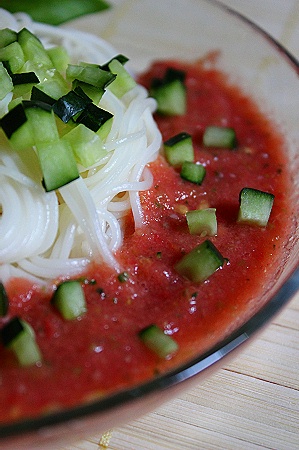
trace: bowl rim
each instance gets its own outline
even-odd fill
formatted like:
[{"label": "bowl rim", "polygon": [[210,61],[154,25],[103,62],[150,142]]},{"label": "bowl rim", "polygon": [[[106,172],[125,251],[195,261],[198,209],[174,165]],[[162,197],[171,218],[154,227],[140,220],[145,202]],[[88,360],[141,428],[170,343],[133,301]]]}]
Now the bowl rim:
[{"label": "bowl rim", "polygon": [[[242,325],[206,352],[146,382],[110,395],[105,396],[83,404],[49,413],[41,416],[0,424],[0,446],[2,439],[29,433],[46,427],[58,425],[71,421],[106,412],[119,406],[127,404],[141,397],[146,397],[153,393],[163,391],[195,377],[216,363],[222,360],[236,350],[264,328],[291,300],[299,289],[299,261],[297,257],[297,261],[293,262],[291,271],[287,278],[267,303]],[[270,43],[285,59],[295,72],[299,75],[299,61],[278,41],[256,23],[239,12],[217,0],[201,0],[206,3],[221,9],[231,15],[236,17],[242,22],[255,31]]]}]

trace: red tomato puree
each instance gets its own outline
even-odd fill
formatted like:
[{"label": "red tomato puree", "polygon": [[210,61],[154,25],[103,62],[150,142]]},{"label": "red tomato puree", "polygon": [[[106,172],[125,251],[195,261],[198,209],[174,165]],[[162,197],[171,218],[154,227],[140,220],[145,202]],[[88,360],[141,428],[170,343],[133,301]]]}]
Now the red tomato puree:
[{"label": "red tomato puree", "polygon": [[[188,100],[187,113],[181,117],[162,117],[156,114],[156,119],[165,140],[182,131],[191,133],[195,149],[195,159],[206,167],[206,176],[201,186],[182,180],[178,171],[169,166],[162,156],[150,165],[154,180],[152,188],[141,195],[145,225],[134,231],[131,217],[127,217],[124,243],[118,257],[130,279],[121,283],[113,269],[94,264],[82,279],[87,300],[88,313],[78,319],[66,322],[51,305],[49,294],[27,282],[13,279],[7,287],[10,300],[10,316],[23,317],[34,328],[43,358],[42,363],[31,367],[20,367],[14,355],[10,350],[0,346],[1,373],[0,418],[2,422],[33,416],[62,407],[70,407],[83,401],[141,383],[205,350],[225,336],[230,329],[243,321],[257,306],[256,298],[278,269],[287,237],[288,221],[287,199],[289,190],[283,138],[272,123],[259,110],[252,100],[244,95],[240,89],[231,85],[224,75],[213,69],[205,69],[201,63],[189,65],[171,61],[157,63],[139,79],[147,88],[152,76],[161,77],[168,66],[185,70]],[[204,283],[196,284],[185,279],[176,272],[174,265],[183,255],[206,238],[189,234],[185,215],[186,211],[205,207],[217,208],[218,234],[210,239],[229,262],[216,272]],[[275,194],[274,206],[266,229],[237,223],[240,190],[246,186]],[[157,324],[177,341],[180,350],[170,359],[160,359],[139,340],[138,331],[153,323]],[[239,145],[235,149],[204,148],[202,142],[203,129],[208,125],[220,125],[234,127]]]}]

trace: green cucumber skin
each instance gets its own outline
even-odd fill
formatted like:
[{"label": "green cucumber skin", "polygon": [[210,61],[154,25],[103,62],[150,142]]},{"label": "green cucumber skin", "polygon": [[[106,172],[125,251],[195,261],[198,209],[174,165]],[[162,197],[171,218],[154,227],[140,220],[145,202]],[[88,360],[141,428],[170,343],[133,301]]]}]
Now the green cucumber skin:
[{"label": "green cucumber skin", "polygon": [[7,293],[3,284],[3,283],[0,282],[0,316],[2,316],[3,317],[7,315],[9,308],[9,301]]},{"label": "green cucumber skin", "polygon": [[101,69],[99,66],[95,66],[87,65],[88,66],[80,65],[76,65],[68,64],[66,71],[66,76],[70,81],[77,80],[81,82],[90,84],[100,89],[104,89],[111,83],[116,79],[116,75]]},{"label": "green cucumber skin", "polygon": [[136,86],[137,83],[124,67],[122,63],[116,59],[113,59],[108,65],[109,69],[112,74],[116,75],[116,79],[109,85],[108,89],[115,95],[120,98]]},{"label": "green cucumber skin", "polygon": [[157,100],[157,112],[163,115],[171,116],[182,115],[186,114],[186,89],[183,83],[179,80],[173,80],[167,84],[150,89],[150,95]]},{"label": "green cucumber skin", "polygon": [[0,30],[0,48],[6,47],[8,45],[16,41],[17,41],[18,36],[17,32],[8,28],[5,28]]},{"label": "green cucumber skin", "polygon": [[6,46],[7,47],[0,48],[0,61],[7,61],[8,66],[10,71],[14,73],[18,72],[23,66],[25,62],[25,56],[23,51],[22,48],[18,42],[12,42],[12,43]]},{"label": "green cucumber skin", "polygon": [[103,148],[101,139],[99,135],[83,125],[84,124],[79,124],[72,129],[62,137],[62,140],[66,140],[71,146],[74,155],[77,162],[86,168],[91,167],[94,163],[102,158],[107,155],[107,151]]},{"label": "green cucumber skin", "polygon": [[185,72],[169,67],[166,71],[163,78],[153,78],[149,91],[150,95],[157,100],[157,112],[163,115],[175,116],[176,115],[185,115],[187,108],[187,95],[185,81]]},{"label": "green cucumber skin", "polygon": [[195,184],[201,185],[204,180],[206,174],[206,170],[204,166],[201,164],[194,163],[190,161],[184,161],[183,165],[182,166],[180,174],[181,178],[187,181],[191,182]]},{"label": "green cucumber skin", "polygon": [[4,66],[2,62],[0,62],[0,100],[1,100],[6,97],[7,94],[13,91],[14,86],[11,77]]},{"label": "green cucumber skin", "polygon": [[28,323],[21,319],[17,317],[13,317],[1,330],[1,336],[3,345],[14,352],[16,357],[18,361],[21,366],[28,366],[33,365],[42,361],[42,356],[39,348],[35,338],[35,334],[33,329]]},{"label": "green cucumber skin", "polygon": [[44,179],[43,182],[45,189],[48,192],[56,190],[65,185],[79,178],[79,172],[72,149],[69,143],[61,139],[61,140],[48,143],[43,143],[37,146],[37,152],[41,167]]}]

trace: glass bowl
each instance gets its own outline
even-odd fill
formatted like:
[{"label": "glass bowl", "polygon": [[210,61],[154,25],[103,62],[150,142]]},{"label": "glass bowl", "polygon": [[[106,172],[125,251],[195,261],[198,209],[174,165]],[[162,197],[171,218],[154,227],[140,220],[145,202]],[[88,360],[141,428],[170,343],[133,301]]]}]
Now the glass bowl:
[{"label": "glass bowl", "polygon": [[129,56],[132,71],[137,73],[146,69],[153,60],[170,59],[195,60],[214,50],[221,51],[216,66],[229,75],[230,80],[238,85],[259,104],[262,111],[277,123],[283,131],[287,142],[288,151],[287,158],[293,185],[292,212],[292,226],[285,247],[285,255],[271,283],[256,302],[257,307],[253,310],[236,326],[232,326],[230,334],[203,354],[195,354],[191,360],[165,374],[146,383],[101,399],[80,405],[78,407],[49,414],[45,416],[0,427],[0,445],[7,449],[36,448],[52,448],[57,445],[105,431],[147,413],[184,390],[201,381],[245,346],[287,303],[299,289],[299,229],[297,224],[299,199],[299,111],[298,106],[299,84],[299,64],[285,49],[257,26],[239,14],[213,0],[185,0],[181,2],[174,0],[155,1],[139,0],[126,5],[117,1],[109,11],[84,17],[64,25],[68,29],[91,30],[111,43],[118,52]]}]

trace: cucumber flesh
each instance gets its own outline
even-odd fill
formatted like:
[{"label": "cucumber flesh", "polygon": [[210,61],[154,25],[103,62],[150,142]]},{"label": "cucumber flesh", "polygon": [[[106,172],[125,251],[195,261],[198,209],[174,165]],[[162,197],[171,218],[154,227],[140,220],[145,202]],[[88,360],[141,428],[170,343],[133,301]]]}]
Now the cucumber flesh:
[{"label": "cucumber flesh", "polygon": [[[51,110],[44,109],[38,106],[32,106],[30,107],[25,107],[25,111],[27,119],[27,123],[26,125],[30,126],[34,143],[34,145],[37,145],[54,141],[58,140],[59,136],[53,111]],[[34,105],[37,103],[31,102],[27,102]],[[26,101],[22,103],[26,105]]]},{"label": "cucumber flesh", "polygon": [[204,146],[208,147],[231,148],[235,148],[237,144],[235,129],[229,127],[213,126],[208,126],[205,130],[203,136],[203,142]]},{"label": "cucumber flesh", "polygon": [[39,83],[39,80],[35,73],[36,72],[24,72],[20,73],[12,74],[11,77],[14,87],[14,96],[15,98],[19,97],[23,97],[22,98],[26,96],[26,94],[30,93],[32,88],[34,85]]},{"label": "cucumber flesh", "polygon": [[171,116],[180,115],[184,115],[186,112],[186,89],[183,83],[179,80],[174,80],[170,82],[150,89],[150,95],[157,100],[157,112],[163,115]]},{"label": "cucumber flesh", "polygon": [[268,223],[274,201],[274,195],[270,193],[251,188],[243,188],[240,193],[240,204],[237,222],[240,223],[247,224],[260,227],[266,227]]},{"label": "cucumber flesh", "polygon": [[125,94],[136,86],[136,82],[133,78],[124,67],[122,63],[116,59],[113,59],[108,65],[111,73],[116,75],[116,78],[108,87],[111,92],[119,98],[121,98]]},{"label": "cucumber flesh", "polygon": [[66,281],[60,284],[54,294],[51,301],[54,306],[60,313],[64,319],[69,320],[73,320],[82,315],[87,311],[86,302],[84,292],[80,282],[76,280],[69,280],[71,281]]},{"label": "cucumber flesh", "polygon": [[11,138],[15,132],[17,132],[20,127],[27,121],[27,118],[24,107],[22,103],[19,103],[15,106],[6,114],[0,119],[0,124],[2,128],[8,139],[12,139]]},{"label": "cucumber flesh", "polygon": [[17,32],[8,28],[5,28],[0,30],[0,48],[6,47],[8,45],[16,41],[17,41]]},{"label": "cucumber flesh", "polygon": [[179,274],[187,278],[193,282],[197,282],[201,283],[208,279],[213,273],[223,266],[225,260],[218,250],[210,240],[206,240],[201,244],[197,246],[192,250],[181,258],[181,260],[176,264],[175,268]]},{"label": "cucumber flesh", "polygon": [[43,183],[46,191],[48,192],[59,188],[79,178],[79,173],[71,146],[66,140],[61,139],[48,143],[40,144],[36,146],[38,156],[43,176]]},{"label": "cucumber flesh", "polygon": [[47,53],[50,58],[53,65],[60,73],[65,73],[68,65],[69,63],[69,56],[65,48],[61,46],[57,46],[46,50]]},{"label": "cucumber flesh", "polygon": [[90,167],[102,158],[108,153],[103,149],[102,145],[102,141],[98,134],[97,134],[82,124],[79,124],[63,136],[62,140],[68,141],[71,146],[77,162],[86,168]]},{"label": "cucumber flesh", "polygon": [[139,332],[139,337],[146,347],[147,347],[161,358],[165,359],[169,359],[174,354],[178,351],[179,347],[176,341],[170,336],[164,333],[164,331],[156,325],[153,324],[143,329]]},{"label": "cucumber flesh", "polygon": [[24,28],[18,32],[18,41],[25,55],[25,59],[37,64],[41,65],[45,67],[53,67],[52,61],[43,45],[39,39],[32,33],[26,28]]},{"label": "cucumber flesh", "polygon": [[196,163],[188,161],[184,161],[183,165],[182,166],[180,174],[181,178],[182,178],[188,181],[199,185],[202,184],[206,174],[206,170],[204,166],[201,164]]},{"label": "cucumber flesh", "polygon": [[40,81],[38,85],[39,90],[43,91],[48,95],[56,100],[63,95],[64,95],[69,91],[69,87],[66,81],[63,77],[53,66],[49,67],[44,66],[43,64],[39,64],[30,60],[29,60],[24,63],[22,70],[24,72],[35,72]]},{"label": "cucumber flesh", "polygon": [[190,234],[205,236],[217,236],[217,227],[216,208],[207,208],[205,209],[188,211],[186,214],[186,218]]},{"label": "cucumber flesh", "polygon": [[2,328],[1,333],[2,341],[4,346],[12,350],[15,354],[21,366],[29,366],[37,363],[42,361],[42,356],[39,348],[37,344],[34,331],[30,325],[26,322],[18,317],[14,317]]},{"label": "cucumber flesh", "polygon": [[25,62],[25,57],[22,49],[19,43],[17,42],[12,42],[12,43],[6,46],[7,47],[0,48],[0,61],[5,62],[3,61],[7,62],[9,69],[12,73],[15,73],[19,71],[23,66]]},{"label": "cucumber flesh", "polygon": [[13,91],[14,86],[11,78],[7,71],[2,62],[0,62],[0,100],[1,100],[6,97],[6,96],[8,93]]},{"label": "cucumber flesh", "polygon": [[185,81],[185,74],[183,71],[174,69],[170,67],[166,71],[164,77],[161,79],[154,78],[152,81],[149,92],[152,97],[156,99],[157,103],[157,112],[164,115],[183,115],[186,113],[187,105],[187,101]]},{"label": "cucumber flesh", "polygon": [[[0,121],[0,123],[9,140],[12,147],[16,150],[21,150],[43,143],[57,140],[59,137],[55,119],[53,112],[50,110],[44,109],[38,106],[42,102],[24,101],[19,103],[6,114]],[[50,105],[42,104],[47,107]]]},{"label": "cucumber flesh", "polygon": [[194,158],[194,151],[193,146],[192,139],[191,135],[185,132],[181,132],[164,142],[164,150],[166,159],[169,163],[171,165],[176,168],[181,167],[184,161],[188,161],[193,162]]},{"label": "cucumber flesh", "polygon": [[73,79],[72,86],[73,90],[75,90],[78,88],[82,89],[82,90],[88,97],[92,99],[92,101],[96,104],[98,104],[103,95],[105,91],[104,88],[100,88],[96,87],[91,84],[80,81],[75,79],[74,81]]},{"label": "cucumber flesh", "polygon": [[96,132],[96,133],[100,138],[103,141],[101,142],[105,142],[111,130],[112,125],[113,121],[113,117],[107,119]]},{"label": "cucumber flesh", "polygon": [[116,60],[122,64],[123,66],[126,62],[130,61],[129,60],[126,56],[122,54],[119,54],[115,56],[106,63],[100,66],[102,70],[110,71],[109,65],[112,61]]},{"label": "cucumber flesh", "polygon": [[73,65],[69,64],[66,70],[66,78],[72,81],[75,80],[90,84],[100,89],[105,89],[116,77],[116,75],[101,69],[99,66],[91,65]]}]

